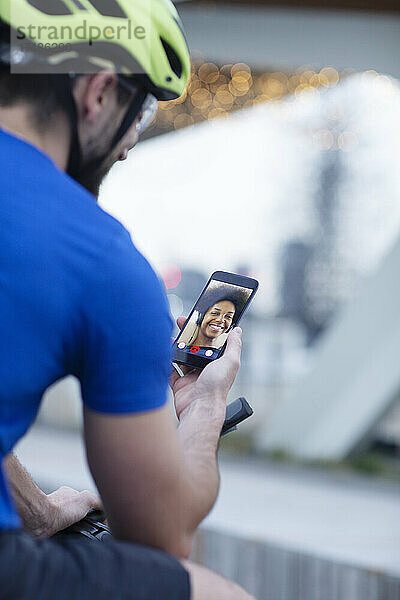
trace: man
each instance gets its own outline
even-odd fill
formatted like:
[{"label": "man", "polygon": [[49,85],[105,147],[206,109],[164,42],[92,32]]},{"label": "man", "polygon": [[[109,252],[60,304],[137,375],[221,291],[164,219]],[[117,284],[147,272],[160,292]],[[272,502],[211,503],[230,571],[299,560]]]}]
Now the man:
[{"label": "man", "polygon": [[[0,450],[3,463],[0,479],[0,598],[25,599],[75,598],[155,600],[249,599],[248,595],[237,586],[187,560],[197,526],[214,505],[219,483],[216,455],[219,435],[224,419],[226,398],[240,363],[240,329],[231,332],[225,356],[199,373],[188,370],[184,377],[170,376],[180,426],[177,431],[165,402],[170,369],[171,322],[164,294],[151,267],[133,245],[123,226],[100,209],[90,191],[97,194],[102,179],[115,161],[125,158],[154,112],[155,100],[177,97],[184,91],[190,71],[189,57],[179,18],[172,4],[165,0],[14,0],[0,3],[0,230],[0,325],[2,336],[0,359]],[[93,495],[63,488],[46,497],[9,453],[34,420],[45,388],[70,373],[81,381],[87,456],[115,539],[106,543],[65,539],[62,543],[46,537],[81,517],[99,502]],[[73,37],[67,51],[55,44],[47,51],[40,48],[36,38],[62,25]],[[83,12],[86,23],[101,29],[104,40],[74,38],[74,28]],[[143,41],[120,32],[127,19],[135,23]],[[5,467],[24,526],[40,539],[23,532],[5,476]],[[136,15],[145,15],[151,41],[147,44]],[[119,37],[109,44],[110,21],[120,26]],[[142,339],[157,339],[158,344],[142,345]],[[50,68],[61,69],[53,75]]]}]

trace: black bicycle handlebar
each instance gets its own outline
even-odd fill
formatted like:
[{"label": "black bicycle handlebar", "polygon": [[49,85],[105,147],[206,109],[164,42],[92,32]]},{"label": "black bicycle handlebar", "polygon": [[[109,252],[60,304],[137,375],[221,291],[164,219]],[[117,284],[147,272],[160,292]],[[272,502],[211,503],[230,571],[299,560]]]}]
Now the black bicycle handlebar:
[{"label": "black bicycle handlebar", "polygon": [[221,436],[222,436],[232,431],[236,430],[238,425],[252,415],[254,411],[253,410],[244,397],[241,397],[236,400],[227,406],[226,412],[226,416],[224,424],[221,431]]}]

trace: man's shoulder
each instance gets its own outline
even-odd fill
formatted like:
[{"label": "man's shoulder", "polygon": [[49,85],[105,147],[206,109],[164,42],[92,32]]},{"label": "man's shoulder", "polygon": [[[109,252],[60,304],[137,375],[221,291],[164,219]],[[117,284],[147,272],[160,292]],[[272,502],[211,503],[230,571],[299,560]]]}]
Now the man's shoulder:
[{"label": "man's shoulder", "polygon": [[100,240],[106,245],[114,238],[119,237],[125,239],[130,237],[125,227],[115,218],[101,207],[95,197],[73,179],[61,172],[59,174],[60,179],[59,182],[61,194],[61,198],[71,217],[76,221],[80,222],[82,226],[88,229],[88,233],[94,236]]},{"label": "man's shoulder", "polygon": [[134,263],[141,263],[140,254],[134,245],[128,231],[121,223],[98,204],[97,199],[73,179],[61,172],[54,172],[42,187],[45,198],[42,211],[43,217],[42,225],[45,229],[48,240],[52,240],[54,245],[60,244],[63,252],[73,260],[80,262],[82,269],[87,272],[91,270],[97,271],[97,276],[102,270],[102,265],[117,268],[120,261],[134,259]]},{"label": "man's shoulder", "polygon": [[0,129],[0,158],[3,168],[0,176],[3,193],[5,200],[15,199],[15,210],[20,211],[21,216],[42,213],[41,223],[45,228],[47,221],[53,228],[56,224],[62,226],[63,220],[70,226],[75,220],[88,230],[92,229],[94,235],[101,235],[108,232],[112,236],[124,229],[120,223],[98,205],[95,197],[58,167],[49,156],[33,145],[18,137]]}]

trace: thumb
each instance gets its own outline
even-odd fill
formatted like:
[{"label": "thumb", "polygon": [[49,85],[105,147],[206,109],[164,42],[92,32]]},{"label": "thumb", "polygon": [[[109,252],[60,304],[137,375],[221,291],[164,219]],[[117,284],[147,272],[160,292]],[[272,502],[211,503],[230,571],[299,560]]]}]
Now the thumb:
[{"label": "thumb", "polygon": [[226,348],[224,354],[224,356],[232,360],[240,362],[241,349],[242,345],[242,329],[239,327],[235,327],[229,334],[227,340]]},{"label": "thumb", "polygon": [[88,512],[93,509],[98,510],[102,510],[103,508],[101,500],[97,495],[92,492],[88,490],[85,490],[79,493],[79,497],[76,498],[76,503],[80,505],[83,511],[85,510]]},{"label": "thumb", "polygon": [[180,330],[182,330],[186,322],[187,318],[183,316],[179,316],[181,317],[178,317],[177,322],[176,320],[178,326]]}]

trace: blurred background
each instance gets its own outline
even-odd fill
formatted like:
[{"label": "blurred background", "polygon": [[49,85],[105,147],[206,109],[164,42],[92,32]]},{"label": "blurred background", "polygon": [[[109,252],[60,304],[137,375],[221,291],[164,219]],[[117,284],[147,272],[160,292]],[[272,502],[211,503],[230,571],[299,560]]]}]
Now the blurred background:
[{"label": "blurred background", "polygon": [[[243,583],[261,599],[400,599],[400,514],[398,496],[400,485],[400,6],[396,0],[290,0],[284,1],[208,1],[177,2],[192,52],[192,78],[186,94],[178,100],[163,103],[145,138],[124,162],[114,167],[102,190],[100,204],[123,223],[164,282],[173,316],[187,315],[213,270],[227,270],[259,279],[260,291],[243,321],[243,365],[230,400],[243,394],[255,409],[255,416],[222,442],[222,495],[196,545],[196,558]],[[60,440],[62,430],[71,442],[81,423],[78,383],[70,379],[52,388],[45,399],[36,432],[21,445],[21,456],[41,481],[50,486],[50,450],[43,459],[43,444]],[[73,452],[67,444],[63,470],[70,468],[70,481],[80,483]],[[242,506],[253,507],[244,520]],[[52,465],[61,477],[58,461]]]},{"label": "blurred background", "polygon": [[[360,291],[363,281],[380,271],[400,232],[400,17],[391,13],[395,3],[353,2],[353,8],[373,10],[335,10],[340,4],[332,0],[301,9],[293,3],[247,2],[187,2],[178,4],[193,55],[193,74],[187,93],[177,101],[161,103],[159,112],[145,140],[124,163],[114,169],[102,191],[101,204],[125,224],[139,249],[148,257],[164,281],[174,318],[188,313],[212,271],[220,269],[257,277],[261,289],[244,323],[243,363],[237,388],[253,403],[257,414],[241,432],[251,437],[250,449],[265,447],[263,436],[271,413],[293,394],[299,411],[299,397],[309,374],[313,374],[319,353]],[[363,451],[377,446],[396,452],[400,442],[399,387],[374,400],[381,416],[393,407],[384,425],[370,407],[369,418],[363,414],[363,424],[339,452],[323,458],[342,459],[362,441]],[[318,391],[321,404],[335,393],[346,394],[338,380],[333,346],[322,366],[327,377]],[[359,340],[359,361],[376,352],[376,340]],[[275,451],[291,449],[291,443],[274,435]],[[372,331],[372,321],[383,317],[372,308],[363,327]],[[353,321],[343,338],[354,339],[358,327]],[[352,406],[354,411],[363,400],[360,393]],[[353,370],[360,370],[355,357]]]}]

